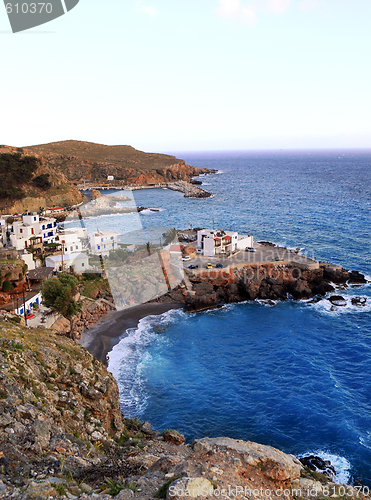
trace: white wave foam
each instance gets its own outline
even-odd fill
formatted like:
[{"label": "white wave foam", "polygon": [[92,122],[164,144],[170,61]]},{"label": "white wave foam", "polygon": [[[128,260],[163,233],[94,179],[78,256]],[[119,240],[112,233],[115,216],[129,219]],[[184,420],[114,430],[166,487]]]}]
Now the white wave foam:
[{"label": "white wave foam", "polygon": [[279,303],[280,302],[279,300],[267,299],[257,299],[257,302],[262,305],[268,307],[273,307]]},{"label": "white wave foam", "polygon": [[311,299],[304,301],[309,305],[315,307],[317,311],[325,314],[335,314],[339,315],[353,313],[351,314],[370,312],[371,310],[371,298],[359,295],[357,297],[365,298],[368,300],[364,306],[358,305],[353,305],[351,301],[352,297],[353,298],[357,296],[348,296],[342,293],[345,301],[345,306],[337,306],[332,304],[328,299],[324,298],[316,303],[311,303]]},{"label": "white wave foam", "polygon": [[156,213],[165,211],[165,209],[161,208],[149,208],[144,210],[143,210],[139,213],[144,214],[156,214]]},{"label": "white wave foam", "polygon": [[303,456],[307,456],[312,455],[317,456],[325,460],[329,460],[333,466],[337,475],[331,479],[336,483],[348,484],[351,478],[351,474],[350,472],[351,468],[351,464],[346,458],[326,451],[320,450],[315,450],[317,451],[305,453]]},{"label": "white wave foam", "polygon": [[148,350],[149,346],[156,340],[156,329],[164,328],[171,323],[177,321],[181,314],[185,314],[181,309],[176,310],[171,310],[159,315],[148,316],[140,320],[137,328],[130,328],[123,334],[125,335],[116,346],[115,345],[108,355],[108,369],[114,376],[118,384],[120,396],[121,408],[126,417],[131,417],[138,416],[144,409],[147,403],[149,395],[146,392],[145,381],[143,371],[144,367],[151,359]]}]

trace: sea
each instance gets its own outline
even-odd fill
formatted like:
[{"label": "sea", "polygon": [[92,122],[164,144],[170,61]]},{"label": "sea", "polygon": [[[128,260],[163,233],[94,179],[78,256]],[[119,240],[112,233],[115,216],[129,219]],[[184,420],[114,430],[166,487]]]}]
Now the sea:
[{"label": "sea", "polygon": [[[289,300],[267,304],[259,301],[225,305],[219,309],[191,314],[176,310],[142,319],[137,327],[124,332],[121,340],[109,354],[109,369],[115,376],[119,385],[122,410],[125,416],[148,420],[155,429],[174,428],[184,434],[188,442],[204,436],[226,436],[271,445],[299,457],[315,454],[331,461],[337,470],[337,482],[371,484],[371,288],[370,283],[335,291],[346,299],[346,306],[333,308],[326,298],[317,303]],[[361,272],[371,279],[370,223],[371,207],[371,150],[305,150],[281,151],[176,152],[177,157],[196,167],[217,169],[217,174],[202,176],[203,188],[213,193],[211,199],[185,199],[181,193],[162,189],[140,190],[130,193],[133,205],[151,208],[138,214],[94,217],[85,221],[88,227],[123,231],[122,242],[156,241],[167,228],[212,227],[253,235],[256,241],[268,241],[293,249],[299,248],[302,254]],[[368,298],[365,307],[352,305],[351,300],[355,296]]]}]

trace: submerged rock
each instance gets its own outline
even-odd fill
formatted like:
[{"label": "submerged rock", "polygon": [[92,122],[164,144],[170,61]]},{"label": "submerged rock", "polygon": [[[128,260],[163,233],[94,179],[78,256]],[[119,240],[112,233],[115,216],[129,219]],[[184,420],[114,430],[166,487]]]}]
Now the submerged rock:
[{"label": "submerged rock", "polygon": [[352,305],[359,306],[364,306],[366,305],[367,299],[366,297],[353,297],[351,300]]},{"label": "submerged rock", "polygon": [[336,475],[336,472],[334,467],[329,460],[325,460],[318,456],[310,455],[310,456],[299,458],[300,462],[305,466],[307,466],[310,470],[318,472],[327,475],[330,479],[334,479]]},{"label": "submerged rock", "polygon": [[343,296],[338,295],[335,295],[330,297],[329,298],[328,300],[334,305],[339,306],[346,306],[346,301]]}]

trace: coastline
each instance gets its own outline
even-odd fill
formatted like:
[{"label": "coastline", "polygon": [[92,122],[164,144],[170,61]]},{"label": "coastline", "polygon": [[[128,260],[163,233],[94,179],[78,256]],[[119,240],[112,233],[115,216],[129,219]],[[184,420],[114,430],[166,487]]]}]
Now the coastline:
[{"label": "coastline", "polygon": [[129,328],[136,328],[140,320],[148,316],[162,314],[170,310],[182,308],[184,304],[176,302],[174,303],[149,303],[137,305],[123,310],[110,312],[94,325],[90,330],[83,332],[82,336],[78,343],[86,348],[90,353],[107,366],[107,355],[111,350],[120,340],[125,331]]}]

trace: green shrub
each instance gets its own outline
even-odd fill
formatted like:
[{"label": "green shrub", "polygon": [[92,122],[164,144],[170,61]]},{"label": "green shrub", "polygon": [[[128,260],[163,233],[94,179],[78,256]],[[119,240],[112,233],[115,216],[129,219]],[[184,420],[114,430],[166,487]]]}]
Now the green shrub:
[{"label": "green shrub", "polygon": [[10,318],[9,317],[9,321],[14,323],[19,324],[21,323],[21,317],[19,316],[14,316]]},{"label": "green shrub", "polygon": [[156,498],[166,498],[167,492],[171,483],[184,476],[179,475],[181,476],[175,476],[163,484],[157,491],[155,495]]},{"label": "green shrub", "polygon": [[32,182],[34,185],[43,190],[45,190],[49,189],[52,185],[49,179],[50,174],[46,173],[45,174],[41,174],[33,179]]},{"label": "green shrub", "polygon": [[66,489],[64,484],[57,484],[53,485],[54,488],[60,496],[67,496],[67,494]]},{"label": "green shrub", "polygon": [[5,293],[9,293],[13,291],[14,289],[14,287],[9,280],[5,280],[2,285],[2,289]]},{"label": "green shrub", "polygon": [[121,434],[119,438],[115,438],[116,443],[120,446],[122,446],[129,440],[129,436],[127,432],[127,431],[124,430]]},{"label": "green shrub", "polygon": [[6,390],[0,390],[0,399],[6,399],[8,396],[8,394]]}]

